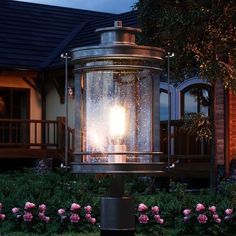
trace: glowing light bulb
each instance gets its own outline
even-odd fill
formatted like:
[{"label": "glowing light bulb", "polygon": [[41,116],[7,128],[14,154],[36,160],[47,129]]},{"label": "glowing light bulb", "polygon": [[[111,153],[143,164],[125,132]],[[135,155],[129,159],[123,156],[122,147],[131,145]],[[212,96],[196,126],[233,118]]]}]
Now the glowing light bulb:
[{"label": "glowing light bulb", "polygon": [[[109,117],[109,125],[110,139],[108,147],[108,151],[114,153],[112,152],[117,153],[124,152],[127,150],[127,146],[124,144],[124,140],[123,140],[126,130],[126,110],[123,106],[119,105],[114,105],[114,106],[110,108]],[[115,163],[119,163],[126,162],[126,155],[121,155],[112,154],[108,155],[108,162]]]},{"label": "glowing light bulb", "polygon": [[113,105],[115,106],[111,107],[109,117],[109,129],[111,137],[111,138],[116,140],[118,139],[122,139],[125,133],[126,129],[126,111],[124,107],[120,105]]}]

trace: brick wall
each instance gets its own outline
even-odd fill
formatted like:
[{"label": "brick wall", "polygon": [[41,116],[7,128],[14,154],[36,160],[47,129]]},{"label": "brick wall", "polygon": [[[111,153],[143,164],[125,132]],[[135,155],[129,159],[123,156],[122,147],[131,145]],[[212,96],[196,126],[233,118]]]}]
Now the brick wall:
[{"label": "brick wall", "polygon": [[216,164],[219,165],[223,165],[225,164],[224,160],[225,150],[224,152],[225,144],[225,136],[224,117],[225,113],[224,108],[224,93],[225,91],[221,81],[217,80],[215,84],[214,89],[214,122],[215,142],[215,156]]},{"label": "brick wall", "polygon": [[230,163],[232,159],[236,159],[236,95],[231,91],[229,91],[229,148],[229,161]]}]

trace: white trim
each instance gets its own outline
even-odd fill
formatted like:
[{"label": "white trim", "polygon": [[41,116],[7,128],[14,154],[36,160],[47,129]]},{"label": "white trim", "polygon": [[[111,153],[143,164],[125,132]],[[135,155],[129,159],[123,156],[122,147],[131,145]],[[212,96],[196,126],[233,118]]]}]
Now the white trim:
[{"label": "white trim", "polygon": [[[176,119],[175,114],[175,109],[176,105],[175,102],[176,102],[175,100],[176,88],[172,85],[170,84],[171,101],[171,120],[175,120]],[[160,89],[162,89],[168,91],[168,83],[165,82],[161,82],[160,85]]]}]

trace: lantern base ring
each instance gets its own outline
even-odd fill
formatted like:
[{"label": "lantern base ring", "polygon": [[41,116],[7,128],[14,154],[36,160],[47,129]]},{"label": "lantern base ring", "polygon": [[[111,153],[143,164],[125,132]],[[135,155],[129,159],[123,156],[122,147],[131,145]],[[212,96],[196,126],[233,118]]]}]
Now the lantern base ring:
[{"label": "lantern base ring", "polygon": [[80,156],[85,155],[97,156],[108,155],[160,155],[164,153],[162,152],[143,152],[128,151],[124,152],[75,152],[74,155],[82,155]]},{"label": "lantern base ring", "polygon": [[110,174],[157,174],[160,176],[165,176],[167,172],[167,163],[163,162],[141,163],[134,163],[136,162],[130,163],[129,162],[123,163],[88,163],[76,162],[72,162],[70,168],[71,166],[71,172],[74,173],[96,173],[103,174],[101,173]]}]

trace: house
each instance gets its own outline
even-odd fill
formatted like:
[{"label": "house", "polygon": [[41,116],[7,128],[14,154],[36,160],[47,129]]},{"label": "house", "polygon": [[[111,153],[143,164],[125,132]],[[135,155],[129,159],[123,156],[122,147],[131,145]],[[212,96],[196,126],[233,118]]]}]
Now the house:
[{"label": "house", "polygon": [[[34,158],[32,159],[54,157],[63,160],[64,156],[65,100],[65,72],[64,61],[60,58],[61,53],[69,52],[72,48],[98,44],[99,37],[94,33],[95,29],[113,25],[114,20],[122,20],[124,26],[137,27],[137,12],[133,11],[117,15],[113,14],[74,9],[8,0],[3,0],[0,4],[1,9],[0,22],[1,26],[0,37],[0,147],[0,158],[5,159]],[[215,137],[214,158],[215,166],[221,168],[228,176],[231,162],[236,159],[236,112],[235,95],[230,91],[225,91],[220,83],[211,88],[207,81],[194,77],[176,85],[170,85],[171,99],[171,120],[179,120],[187,112],[202,112],[210,116],[209,104],[202,104],[202,98],[208,99],[214,96]],[[209,156],[211,152],[210,145],[194,141],[194,138],[181,134],[178,125],[173,125],[171,142],[172,146],[172,157],[185,163],[198,162],[203,159],[203,165],[209,174]],[[161,81],[161,118],[162,122],[161,137],[161,151],[166,152],[166,121],[168,112],[167,105],[167,93],[168,83]],[[73,67],[69,62],[69,85],[71,93],[69,98],[69,152],[73,152],[74,103],[73,96],[74,79],[73,74]]]}]

